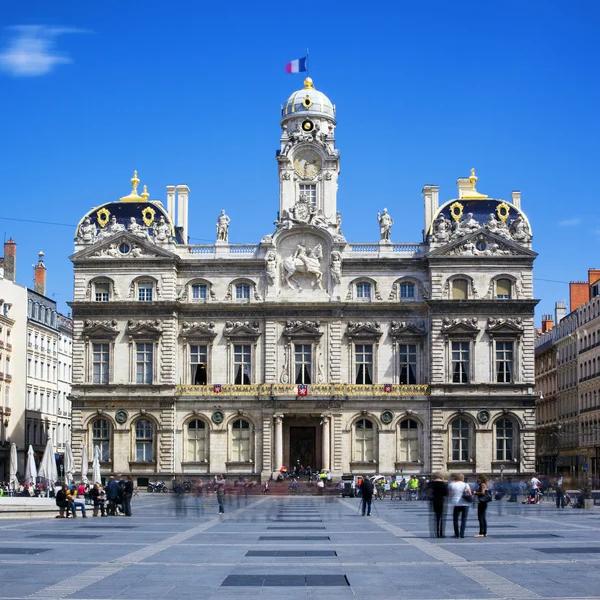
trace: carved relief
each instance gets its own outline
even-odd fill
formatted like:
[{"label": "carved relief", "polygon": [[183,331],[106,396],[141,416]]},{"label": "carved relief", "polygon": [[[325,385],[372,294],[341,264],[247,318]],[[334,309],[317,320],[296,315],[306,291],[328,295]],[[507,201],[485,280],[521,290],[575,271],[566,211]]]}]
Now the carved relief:
[{"label": "carved relief", "polygon": [[425,335],[426,330],[424,320],[420,320],[416,321],[391,321],[390,335],[394,336],[411,335]]},{"label": "carved relief", "polygon": [[475,238],[475,240],[469,239],[462,244],[458,245],[448,252],[448,255],[465,256],[471,255],[472,256],[511,255],[517,255],[518,253],[515,249],[488,239],[484,235],[480,235]]},{"label": "carved relief", "polygon": [[296,274],[299,273],[314,280],[311,283],[312,287],[316,286],[322,290],[322,273],[320,261],[323,257],[322,244],[318,244],[312,248],[307,248],[304,239],[297,246],[291,256],[282,262],[283,278],[284,282],[293,290],[292,282],[296,285],[296,289],[301,290],[302,288],[295,278]]},{"label": "carved relief", "polygon": [[96,225],[92,223],[89,217],[86,217],[80,227],[76,238],[76,242],[80,244],[92,244],[96,242],[97,234],[97,229]]},{"label": "carved relief", "polygon": [[432,240],[438,242],[443,243],[449,241],[450,237],[452,233],[452,228],[451,221],[445,217],[441,212],[433,223]]},{"label": "carved relief", "polygon": [[330,256],[331,276],[334,284],[340,284],[342,275],[342,257],[339,251],[333,251]]},{"label": "carved relief", "polygon": [[441,332],[447,334],[451,333],[462,334],[475,334],[479,331],[478,326],[478,319],[474,317],[472,318],[456,318],[452,319],[445,317],[442,321]]},{"label": "carved relief", "polygon": [[278,262],[276,253],[273,251],[269,251],[266,257],[266,270],[267,280],[270,285],[275,285],[277,277],[277,272]]},{"label": "carved relief", "polygon": [[355,322],[349,321],[347,328],[347,336],[352,337],[364,336],[371,337],[379,337],[382,333],[380,322]]},{"label": "carved relief", "polygon": [[234,322],[230,321],[226,321],[224,329],[224,336],[241,335],[247,335],[256,336],[260,334],[260,325],[258,321],[252,321],[254,322],[246,321],[243,322],[239,321]]},{"label": "carved relief", "polygon": [[162,322],[159,320],[136,320],[130,319],[127,323],[127,332],[130,334],[137,334],[143,332],[162,333]]},{"label": "carved relief", "polygon": [[286,337],[299,336],[297,335],[321,336],[320,325],[320,321],[292,321],[290,320],[285,323],[284,330],[284,334]]},{"label": "carved relief", "polygon": [[190,337],[193,336],[208,336],[212,337],[216,336],[215,327],[215,322],[203,322],[183,322],[182,325],[181,332],[182,336]]}]

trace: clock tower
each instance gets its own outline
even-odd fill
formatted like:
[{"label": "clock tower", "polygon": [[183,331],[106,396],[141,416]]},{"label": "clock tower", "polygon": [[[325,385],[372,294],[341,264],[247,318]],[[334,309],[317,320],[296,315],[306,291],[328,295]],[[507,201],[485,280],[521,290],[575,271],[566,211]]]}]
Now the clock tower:
[{"label": "clock tower", "polygon": [[311,210],[321,219],[334,227],[337,220],[337,209],[336,200],[339,169],[339,152],[335,147],[335,107],[323,93],[315,89],[311,77],[304,80],[304,88],[293,93],[282,108],[282,128],[281,145],[277,155],[280,184],[280,197],[279,218],[284,220],[296,204],[307,202]]}]

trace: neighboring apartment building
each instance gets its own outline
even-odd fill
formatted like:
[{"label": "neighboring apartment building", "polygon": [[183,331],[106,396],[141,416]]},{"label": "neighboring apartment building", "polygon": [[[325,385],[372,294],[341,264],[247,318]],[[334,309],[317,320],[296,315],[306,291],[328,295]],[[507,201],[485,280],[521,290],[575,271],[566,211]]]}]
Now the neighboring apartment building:
[{"label": "neighboring apartment building", "polygon": [[537,388],[540,393],[536,408],[538,470],[544,474],[561,474],[573,476],[581,476],[587,473],[597,479],[600,475],[600,270],[589,269],[587,282],[574,282],[570,284],[570,312],[567,316],[564,303],[556,303],[555,319],[544,315],[541,334],[536,341],[536,376]]},{"label": "neighboring apartment building", "polygon": [[[429,473],[436,471],[528,474],[535,469],[535,416],[533,259],[531,230],[517,191],[509,201],[489,198],[476,190],[476,174],[458,180],[458,195],[440,205],[438,186],[423,187],[424,233],[421,243],[393,243],[393,219],[402,220],[402,202],[376,213],[374,198],[357,208],[379,233],[379,241],[352,244],[343,236],[337,198],[340,153],[335,140],[335,106],[307,77],[304,88],[293,93],[281,110],[281,135],[276,156],[280,194],[272,209],[277,221],[256,244],[229,244],[228,233],[233,222],[224,210],[217,216],[217,241],[209,245],[188,244],[188,186],[167,186],[166,204],[139,193],[136,173],[130,195],[86,211],[76,231],[74,265],[73,444],[77,463],[84,444],[91,460],[94,447],[100,448],[103,472],[131,472],[139,483],[179,475],[208,477],[218,472],[266,479],[283,466],[297,463],[341,473]],[[207,205],[220,207],[222,200],[212,199]]]},{"label": "neighboring apartment building", "polygon": [[0,481],[8,481],[10,468],[9,456],[10,452],[10,445],[13,441],[17,445],[19,460],[19,471],[23,474],[25,454],[25,391],[26,373],[25,369],[26,353],[27,303],[27,288],[16,283],[16,243],[10,238],[4,245],[4,256],[0,261],[0,432]]},{"label": "neighboring apartment building", "polygon": [[64,443],[71,440],[71,404],[69,398],[71,392],[72,370],[72,354],[73,322],[69,315],[68,317],[58,313],[58,379],[57,402],[57,420],[56,443],[58,453],[64,453]]}]

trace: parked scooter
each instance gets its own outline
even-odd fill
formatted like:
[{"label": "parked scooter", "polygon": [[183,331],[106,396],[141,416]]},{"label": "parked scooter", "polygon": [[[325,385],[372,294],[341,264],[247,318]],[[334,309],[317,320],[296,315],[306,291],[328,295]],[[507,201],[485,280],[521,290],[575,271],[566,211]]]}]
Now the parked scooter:
[{"label": "parked scooter", "polygon": [[155,483],[149,483],[147,490],[148,493],[161,493],[159,492],[168,493],[168,490],[169,491],[166,485],[163,481],[159,481]]}]

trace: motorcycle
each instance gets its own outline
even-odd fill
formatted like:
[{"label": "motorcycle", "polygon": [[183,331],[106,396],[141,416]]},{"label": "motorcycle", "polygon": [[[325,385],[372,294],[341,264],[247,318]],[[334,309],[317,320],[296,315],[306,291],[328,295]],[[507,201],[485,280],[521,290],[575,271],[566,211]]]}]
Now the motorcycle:
[{"label": "motorcycle", "polygon": [[159,492],[168,493],[168,490],[169,491],[166,485],[163,481],[158,481],[160,482],[153,483],[149,483],[147,488],[147,492],[150,493],[161,493]]}]

